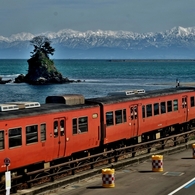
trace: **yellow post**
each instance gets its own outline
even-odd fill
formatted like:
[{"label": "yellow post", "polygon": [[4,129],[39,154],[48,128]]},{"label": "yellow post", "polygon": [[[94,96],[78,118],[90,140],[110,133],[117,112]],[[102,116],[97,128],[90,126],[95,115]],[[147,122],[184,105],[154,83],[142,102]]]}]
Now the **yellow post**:
[{"label": "yellow post", "polygon": [[115,183],[113,182],[115,182],[115,178],[114,174],[115,170],[113,169],[105,168],[107,169],[102,169],[102,183],[103,181],[102,185],[103,187],[112,188],[110,187],[115,187]]},{"label": "yellow post", "polygon": [[194,159],[195,157],[195,144],[192,144],[192,153]]},{"label": "yellow post", "polygon": [[157,172],[159,172],[163,171],[163,156],[161,155],[152,155],[152,171]]}]

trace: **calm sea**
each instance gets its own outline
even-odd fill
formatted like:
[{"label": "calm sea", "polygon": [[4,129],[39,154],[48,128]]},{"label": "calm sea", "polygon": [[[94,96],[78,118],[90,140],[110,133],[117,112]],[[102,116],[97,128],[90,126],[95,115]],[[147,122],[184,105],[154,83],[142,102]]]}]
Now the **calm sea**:
[{"label": "calm sea", "polygon": [[[3,103],[9,101],[39,101],[40,103],[44,103],[47,96],[51,95],[74,94],[82,94],[87,98],[105,96],[110,92],[122,90],[141,89],[149,90],[156,89],[174,87],[176,79],[179,79],[181,84],[189,83],[195,86],[195,61],[191,60],[185,61],[183,60],[179,61],[165,61],[147,60],[143,61],[137,60],[116,61],[104,60],[54,60],[55,66],[64,76],[75,80],[79,79],[84,82],[79,83],[61,84],[38,86],[29,85],[24,83],[20,84],[12,83],[4,84],[0,85],[1,90],[0,103]],[[27,60],[0,60],[0,76],[4,79],[13,79],[20,74],[27,74],[28,68]]]}]

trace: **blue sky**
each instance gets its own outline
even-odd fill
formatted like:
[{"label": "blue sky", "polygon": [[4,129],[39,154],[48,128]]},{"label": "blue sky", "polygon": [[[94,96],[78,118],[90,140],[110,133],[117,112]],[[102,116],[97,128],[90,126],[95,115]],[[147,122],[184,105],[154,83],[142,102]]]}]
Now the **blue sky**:
[{"label": "blue sky", "polygon": [[56,32],[63,29],[70,29],[85,32],[83,31],[91,30],[95,31],[99,29],[102,30],[111,30],[116,31],[121,30],[141,33],[152,32],[158,32],[168,30],[176,26],[189,27],[195,27],[195,0],[119,0],[1,0],[0,9],[0,36],[10,36],[10,35],[22,32],[29,32],[35,34],[48,31]]}]

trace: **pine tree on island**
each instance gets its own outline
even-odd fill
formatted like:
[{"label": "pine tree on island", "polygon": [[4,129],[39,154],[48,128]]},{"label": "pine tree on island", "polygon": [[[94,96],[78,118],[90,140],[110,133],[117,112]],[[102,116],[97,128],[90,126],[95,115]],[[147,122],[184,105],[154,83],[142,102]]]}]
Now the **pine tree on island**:
[{"label": "pine tree on island", "polygon": [[38,53],[44,53],[47,58],[49,59],[49,54],[53,55],[55,50],[55,49],[50,46],[51,42],[47,37],[43,36],[36,36],[38,37],[34,37],[30,42],[32,46],[33,44],[34,48],[33,52],[31,52],[32,54],[31,58],[32,57],[37,57],[35,56],[40,54]]}]

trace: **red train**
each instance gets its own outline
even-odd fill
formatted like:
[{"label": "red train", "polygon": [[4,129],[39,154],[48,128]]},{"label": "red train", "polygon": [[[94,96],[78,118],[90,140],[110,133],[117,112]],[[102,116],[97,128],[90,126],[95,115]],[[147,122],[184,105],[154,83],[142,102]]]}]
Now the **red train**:
[{"label": "red train", "polygon": [[9,168],[15,175],[34,170],[37,168],[43,168],[60,162],[64,162],[71,158],[73,159],[98,152],[116,148],[126,145],[130,145],[164,137],[174,132],[184,131],[188,130],[190,126],[194,124],[195,114],[195,88],[183,87],[177,87],[175,88],[151,91],[146,92],[142,90],[122,92],[114,93],[104,97],[86,99],[81,95],[50,96],[46,98],[46,103],[42,105],[38,103],[20,102],[8,103],[1,105],[0,120],[0,176],[2,180],[7,167],[4,166],[4,159],[9,158],[10,162]]}]

